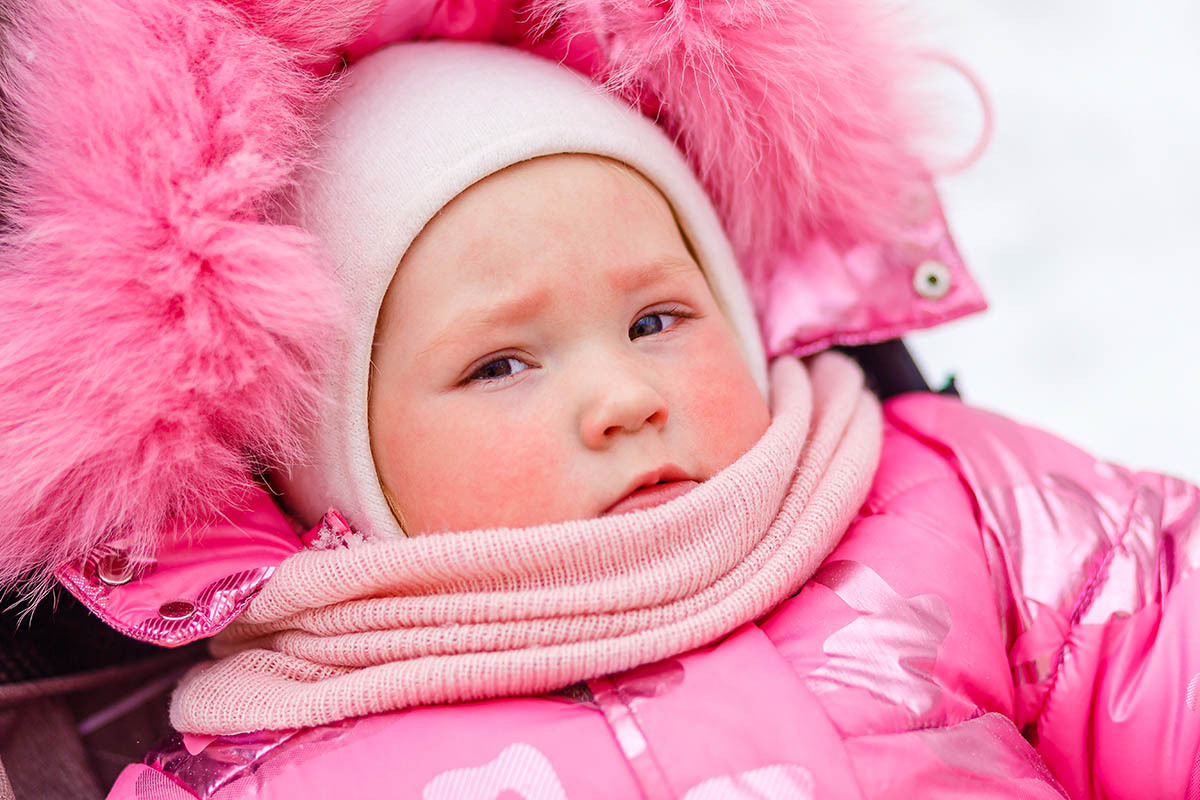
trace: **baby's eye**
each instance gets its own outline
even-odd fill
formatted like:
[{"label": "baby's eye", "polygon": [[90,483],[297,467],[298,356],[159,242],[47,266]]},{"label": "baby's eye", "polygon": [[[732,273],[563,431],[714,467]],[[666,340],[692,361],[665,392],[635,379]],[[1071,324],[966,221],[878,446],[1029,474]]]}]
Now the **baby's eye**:
[{"label": "baby's eye", "polygon": [[637,319],[629,329],[629,338],[633,340],[645,336],[656,334],[671,327],[682,315],[659,312],[644,315]]},{"label": "baby's eye", "polygon": [[510,356],[494,359],[482,365],[467,376],[467,382],[479,380],[488,381],[510,376],[529,368],[528,364],[515,357]]}]

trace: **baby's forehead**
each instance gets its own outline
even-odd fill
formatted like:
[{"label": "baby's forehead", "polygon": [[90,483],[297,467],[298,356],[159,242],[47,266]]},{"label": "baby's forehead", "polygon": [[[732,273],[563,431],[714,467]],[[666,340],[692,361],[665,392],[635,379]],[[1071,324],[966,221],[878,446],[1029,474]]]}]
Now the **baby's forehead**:
[{"label": "baby's forehead", "polygon": [[402,258],[384,303],[382,318],[403,308],[408,314],[446,307],[477,307],[484,299],[578,290],[580,286],[610,284],[627,291],[684,271],[698,272],[698,265],[665,197],[636,171],[605,158],[571,154],[525,161],[483,179],[455,198],[430,220]]},{"label": "baby's forehead", "polygon": [[644,213],[673,215],[669,204],[657,187],[634,168],[613,159],[591,154],[568,153],[544,156],[515,163],[476,182],[457,195],[437,212],[433,219],[465,229],[478,231],[489,240],[502,233],[504,222],[517,222],[522,215],[536,215],[539,221],[549,222],[577,211],[577,204],[568,202],[581,196],[593,196],[599,201],[609,200],[632,217],[630,221]]}]

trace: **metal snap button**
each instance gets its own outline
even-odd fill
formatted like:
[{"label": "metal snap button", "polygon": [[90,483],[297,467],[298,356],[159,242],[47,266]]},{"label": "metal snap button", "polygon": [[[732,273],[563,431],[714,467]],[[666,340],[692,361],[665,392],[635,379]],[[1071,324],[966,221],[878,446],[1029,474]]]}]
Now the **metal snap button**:
[{"label": "metal snap button", "polygon": [[952,278],[950,268],[944,263],[934,260],[929,260],[920,264],[913,273],[913,287],[916,293],[922,297],[933,300],[940,299],[948,293],[951,287]]},{"label": "metal snap button", "polygon": [[121,586],[131,581],[134,576],[134,564],[127,553],[119,551],[102,557],[97,563],[96,574],[100,581],[109,586]]},{"label": "metal snap button", "polygon": [[159,616],[165,620],[172,621],[180,621],[188,619],[196,613],[196,607],[192,602],[185,600],[174,600],[161,605],[158,611]]}]

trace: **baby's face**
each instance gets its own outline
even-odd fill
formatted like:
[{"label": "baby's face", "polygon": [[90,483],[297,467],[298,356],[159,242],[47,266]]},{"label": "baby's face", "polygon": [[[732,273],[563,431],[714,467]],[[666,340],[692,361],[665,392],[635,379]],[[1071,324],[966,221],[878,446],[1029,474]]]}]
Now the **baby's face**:
[{"label": "baby's face", "polygon": [[769,423],[769,411],[736,346],[734,334],[721,313],[661,194],[639,174],[614,162],[592,156],[564,155],[526,161],[486,178],[457,197],[430,222],[405,255],[385,299],[378,324],[370,402],[372,448],[378,472],[399,508],[407,534],[530,525],[618,513],[669,500],[728,466],[760,438]]}]

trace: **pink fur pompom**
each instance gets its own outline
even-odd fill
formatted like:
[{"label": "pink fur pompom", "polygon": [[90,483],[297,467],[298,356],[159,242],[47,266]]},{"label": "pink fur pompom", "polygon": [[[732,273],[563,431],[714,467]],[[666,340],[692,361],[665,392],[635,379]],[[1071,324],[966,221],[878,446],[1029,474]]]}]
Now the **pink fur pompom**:
[{"label": "pink fur pompom", "polygon": [[245,11],[205,0],[9,1],[0,64],[0,92],[4,98],[0,275],[0,586],[32,578],[33,594],[46,587],[50,571],[104,543],[120,540],[137,553],[149,553],[168,522],[216,512],[249,481],[253,458],[286,460],[299,456],[297,430],[316,408],[317,378],[341,323],[336,290],[318,244],[304,230],[263,223],[271,198],[284,188],[311,133],[310,106],[325,91],[288,48],[255,30]]}]

